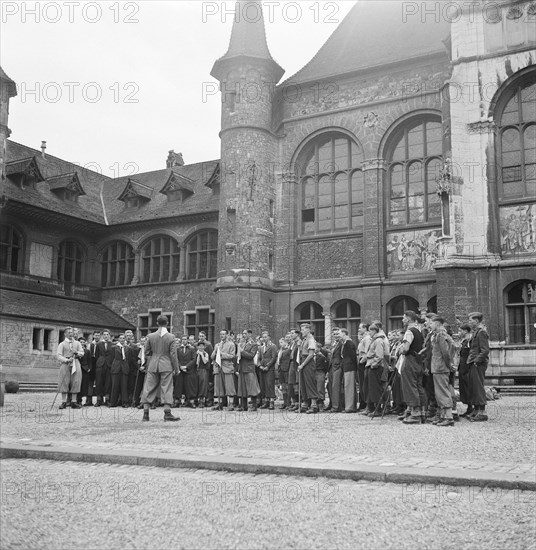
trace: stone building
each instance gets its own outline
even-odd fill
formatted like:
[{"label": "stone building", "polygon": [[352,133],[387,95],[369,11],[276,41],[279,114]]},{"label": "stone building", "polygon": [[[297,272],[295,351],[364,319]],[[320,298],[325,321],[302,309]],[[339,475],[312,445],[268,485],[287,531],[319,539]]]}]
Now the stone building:
[{"label": "stone building", "polygon": [[[2,272],[2,361],[5,371],[30,379],[41,365],[40,378],[50,375],[59,328],[67,322],[87,331],[106,326],[116,332],[134,326],[140,336],[153,329],[158,313],[169,315],[173,331],[194,334],[206,329],[212,341],[218,328],[268,328],[276,339],[301,320],[312,322],[317,339],[328,339],[332,325],[348,327],[355,338],[358,322],[380,319],[388,329],[399,327],[404,309],[440,311],[455,329],[475,310],[484,312],[492,344],[489,376],[496,381],[535,382],[536,366],[536,2],[511,1],[460,3],[359,1],[308,64],[288,79],[269,51],[260,1],[239,1],[228,49],[210,72],[220,83],[222,99],[221,159],[187,166],[180,155],[170,150],[165,169],[113,180],[47,154],[45,143],[40,151],[8,140],[2,179],[0,259]],[[8,139],[8,99],[16,94],[15,84],[2,72],[1,141]]]}]

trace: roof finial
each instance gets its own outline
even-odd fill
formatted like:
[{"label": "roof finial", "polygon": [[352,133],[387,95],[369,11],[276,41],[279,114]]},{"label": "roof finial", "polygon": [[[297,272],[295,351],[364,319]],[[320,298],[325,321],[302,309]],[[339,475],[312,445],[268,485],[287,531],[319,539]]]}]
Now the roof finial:
[{"label": "roof finial", "polygon": [[41,155],[43,159],[46,158],[45,151],[47,147],[47,143],[46,141],[42,141],[41,144]]}]

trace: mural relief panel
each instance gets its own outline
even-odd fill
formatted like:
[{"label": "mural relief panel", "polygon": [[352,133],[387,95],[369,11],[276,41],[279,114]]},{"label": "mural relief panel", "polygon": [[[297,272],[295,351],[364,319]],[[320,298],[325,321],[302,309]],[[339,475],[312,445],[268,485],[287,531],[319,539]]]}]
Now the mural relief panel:
[{"label": "mural relief panel", "polygon": [[536,252],[536,203],[529,205],[519,205],[500,208],[500,219],[501,247],[502,253],[506,255],[511,254],[527,253]]},{"label": "mural relief panel", "polygon": [[388,234],[387,239],[387,251],[388,273],[410,272],[417,271],[433,271],[435,264],[441,253],[439,239],[441,235],[441,229],[427,230],[407,231]]}]

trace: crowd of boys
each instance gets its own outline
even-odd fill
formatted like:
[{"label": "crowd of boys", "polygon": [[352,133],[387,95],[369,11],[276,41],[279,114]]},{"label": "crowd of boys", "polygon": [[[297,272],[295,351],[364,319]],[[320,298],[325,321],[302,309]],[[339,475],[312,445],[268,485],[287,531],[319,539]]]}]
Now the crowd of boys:
[{"label": "crowd of boys", "polygon": [[[164,420],[179,420],[169,412],[172,407],[212,407],[216,410],[240,411],[275,408],[276,388],[280,390],[282,399],[278,408],[310,414],[321,412],[364,414],[371,417],[395,414],[407,425],[430,422],[438,426],[453,426],[460,415],[474,422],[487,421],[484,379],[489,357],[489,340],[481,312],[472,313],[456,339],[442,317],[431,313],[421,316],[413,311],[406,311],[403,318],[404,329],[385,334],[380,321],[359,325],[357,343],[353,342],[346,328],[333,328],[330,344],[325,346],[316,341],[308,322],[290,330],[275,346],[267,330],[256,336],[247,328],[238,336],[226,330],[220,331],[220,341],[213,346],[202,331],[197,337],[183,335],[180,339],[168,332],[166,316],[158,317],[159,330],[136,342],[132,331],[126,331],[113,342],[109,330],[95,331],[89,343],[69,326],[65,330],[65,340],[58,345],[60,368],[58,392],[62,393],[62,407],[80,408],[85,397],[84,406],[135,407],[144,408],[144,420],[148,420],[149,409],[164,405]],[[458,416],[454,383],[458,371],[460,401],[468,406],[466,411]]]}]

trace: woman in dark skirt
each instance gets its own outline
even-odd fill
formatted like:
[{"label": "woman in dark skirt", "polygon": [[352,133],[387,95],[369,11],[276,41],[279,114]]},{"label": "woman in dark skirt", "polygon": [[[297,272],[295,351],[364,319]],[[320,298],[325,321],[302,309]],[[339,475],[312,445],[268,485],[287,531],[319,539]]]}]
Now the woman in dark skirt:
[{"label": "woman in dark skirt", "polygon": [[471,404],[471,396],[469,378],[469,368],[467,365],[467,359],[469,355],[471,335],[471,326],[465,324],[460,327],[462,336],[460,354],[460,358],[458,368],[460,401],[468,406],[466,412],[459,416],[466,417],[474,410]]}]

